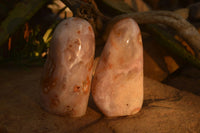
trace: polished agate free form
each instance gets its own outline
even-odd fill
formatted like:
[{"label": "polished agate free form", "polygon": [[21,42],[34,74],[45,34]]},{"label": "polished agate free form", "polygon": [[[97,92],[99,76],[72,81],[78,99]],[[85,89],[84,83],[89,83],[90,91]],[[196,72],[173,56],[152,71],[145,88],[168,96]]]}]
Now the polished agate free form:
[{"label": "polished agate free form", "polygon": [[95,47],[95,39],[92,27],[86,20],[79,18],[72,17],[62,21],[56,28],[53,34],[52,40],[51,40],[49,52],[44,68],[41,81],[41,103],[44,109],[52,113],[62,115],[66,114],[73,117],[78,117],[83,116],[86,112],[90,90],[91,81]]},{"label": "polished agate free form", "polygon": [[112,28],[110,32],[109,36],[97,65],[92,84],[92,95],[95,102],[98,107],[106,116],[111,117],[124,116],[128,115],[132,115],[140,111],[143,101],[143,48],[141,34],[140,30],[137,23],[133,19],[129,18],[125,18],[116,23]]}]

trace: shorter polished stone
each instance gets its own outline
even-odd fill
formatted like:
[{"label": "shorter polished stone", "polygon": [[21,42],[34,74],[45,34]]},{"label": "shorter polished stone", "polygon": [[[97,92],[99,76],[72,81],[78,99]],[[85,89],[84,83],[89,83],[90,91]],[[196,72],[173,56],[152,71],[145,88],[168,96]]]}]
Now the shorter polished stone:
[{"label": "shorter polished stone", "polygon": [[92,95],[95,102],[98,107],[105,115],[109,117],[113,117],[131,115],[135,114],[140,111],[143,101],[143,48],[141,34],[140,30],[137,23],[133,19],[129,18],[125,18],[116,23],[112,28],[107,41],[96,68],[92,85]]}]

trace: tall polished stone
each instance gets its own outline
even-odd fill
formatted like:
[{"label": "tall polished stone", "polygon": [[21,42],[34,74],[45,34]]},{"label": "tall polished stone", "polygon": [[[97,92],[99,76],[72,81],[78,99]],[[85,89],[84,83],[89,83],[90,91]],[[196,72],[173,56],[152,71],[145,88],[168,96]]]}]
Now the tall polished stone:
[{"label": "tall polished stone", "polygon": [[53,34],[53,37],[51,41],[49,52],[44,68],[41,81],[41,103],[44,109],[55,114],[64,115],[66,114],[73,117],[78,117],[83,116],[86,112],[90,90],[91,79],[92,77],[92,70],[94,57],[95,45],[95,39],[92,27],[88,22],[82,19],[78,18],[70,18],[65,20],[64,20],[58,25]]}]

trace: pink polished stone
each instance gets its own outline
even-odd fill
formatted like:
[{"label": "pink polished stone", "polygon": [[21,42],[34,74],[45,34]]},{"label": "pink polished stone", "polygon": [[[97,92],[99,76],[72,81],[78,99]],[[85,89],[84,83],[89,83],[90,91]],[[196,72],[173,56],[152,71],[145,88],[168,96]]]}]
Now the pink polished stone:
[{"label": "pink polished stone", "polygon": [[96,70],[92,84],[92,92],[93,98],[95,102],[98,107],[106,116],[111,117],[121,116],[132,115],[136,113],[141,109],[143,101],[143,49],[141,35],[140,30],[136,22],[133,19],[127,18],[122,20],[121,20],[114,25],[109,35],[108,39],[101,56],[98,64]]},{"label": "pink polished stone", "polygon": [[86,21],[82,19],[78,18],[70,18],[61,22],[57,27],[54,33],[51,41],[49,54],[47,58],[42,76],[41,83],[41,102],[43,107],[50,112],[61,115],[67,114],[73,117],[78,117],[83,116],[86,112],[90,90],[90,86],[91,82],[93,62],[94,58],[95,44],[94,34],[91,25]]}]

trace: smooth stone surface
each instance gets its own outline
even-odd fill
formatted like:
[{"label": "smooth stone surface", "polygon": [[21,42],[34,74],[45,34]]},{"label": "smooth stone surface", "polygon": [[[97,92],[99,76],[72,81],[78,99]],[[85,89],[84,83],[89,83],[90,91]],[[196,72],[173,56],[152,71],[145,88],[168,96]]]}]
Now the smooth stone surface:
[{"label": "smooth stone surface", "polygon": [[[200,107],[200,97],[191,93],[179,90],[148,78],[144,78],[144,102],[142,110],[137,114],[132,117],[119,117],[111,119],[106,119],[100,111],[95,107],[92,99],[89,100],[89,106],[86,115],[80,118],[71,118],[67,116],[58,116],[43,110],[39,103],[39,96],[38,94],[40,90],[38,86],[42,68],[18,68],[11,66],[10,67],[0,68],[0,115],[0,132],[3,133],[95,133],[160,133],[200,133],[200,117],[199,113]],[[194,82],[192,86],[197,87],[199,86],[198,82]],[[199,72],[195,75],[199,78]],[[183,84],[178,82],[174,84]]]},{"label": "smooth stone surface", "polygon": [[140,30],[136,22],[133,19],[127,18],[122,20],[121,20],[114,25],[110,33],[107,41],[98,63],[94,77],[92,83],[92,95],[95,102],[98,107],[106,116],[111,117],[121,116],[132,115],[138,112],[141,108],[143,101],[143,51],[142,40]]},{"label": "smooth stone surface", "polygon": [[91,25],[86,21],[82,19],[78,18],[68,18],[70,19],[63,20],[56,28],[51,41],[49,54],[45,64],[44,69],[42,76],[41,83],[41,93],[40,91],[41,99],[41,103],[44,108],[50,112],[61,115],[67,114],[73,117],[79,117],[84,115],[87,108],[91,81],[94,56],[95,45],[94,34]]}]

